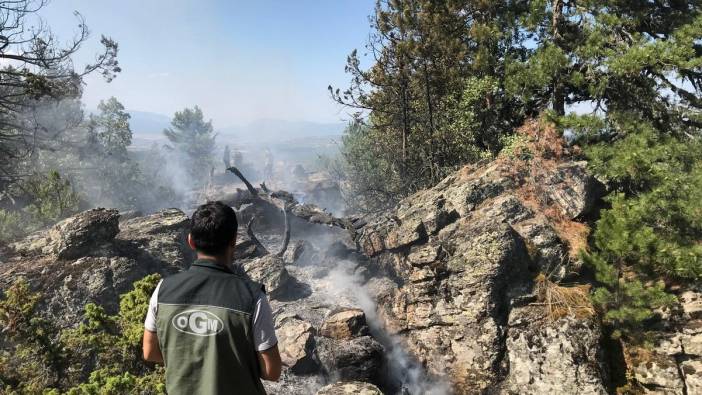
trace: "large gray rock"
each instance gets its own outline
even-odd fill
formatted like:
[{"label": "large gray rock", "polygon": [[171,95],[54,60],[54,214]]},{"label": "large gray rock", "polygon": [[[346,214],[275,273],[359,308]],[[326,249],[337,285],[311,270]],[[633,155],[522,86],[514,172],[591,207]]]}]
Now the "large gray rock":
[{"label": "large gray rock", "polygon": [[702,300],[702,293],[697,290],[684,290],[679,297],[680,304],[671,316],[667,318],[667,329],[653,333],[652,345],[644,345],[623,343],[624,355],[631,380],[630,385],[646,393],[655,394],[693,394],[702,393],[702,316],[700,316],[700,304]]},{"label": "large gray rock", "polygon": [[381,344],[369,336],[363,336],[354,339],[342,341],[324,337],[317,337],[317,353],[324,372],[327,377],[333,380],[355,380],[373,382],[377,382],[380,376],[384,350]]},{"label": "large gray rock", "polygon": [[98,210],[84,212],[65,220],[50,229],[42,242],[35,235],[18,242],[18,246],[31,246],[24,249],[20,248],[0,266],[0,289],[5,288],[19,277],[26,277],[33,289],[39,290],[44,294],[43,313],[60,326],[74,326],[79,323],[86,303],[96,303],[105,307],[108,313],[114,313],[118,310],[119,296],[132,288],[133,282],[153,273],[168,275],[188,267],[195,257],[185,243],[188,219],[180,210],[166,210],[147,216],[130,219],[121,223],[119,233],[115,232],[119,215],[115,210]]},{"label": "large gray rock", "polygon": [[319,369],[314,356],[314,331],[313,326],[296,316],[288,316],[286,317],[279,317],[276,321],[276,332],[279,342],[279,348],[283,364],[288,367],[291,371],[298,374],[303,373],[309,373]]},{"label": "large gray rock", "polygon": [[[575,257],[570,257],[568,245],[553,226],[553,219],[538,210],[530,196],[524,196],[522,175],[509,161],[499,160],[478,167],[466,168],[449,176],[434,187],[414,194],[401,201],[395,209],[378,217],[358,231],[356,241],[359,250],[372,259],[373,269],[396,280],[397,287],[384,287],[377,293],[380,304],[379,318],[383,320],[385,328],[397,334],[411,355],[433,375],[446,378],[456,393],[484,393],[510,388],[502,385],[506,377],[511,377],[509,357],[520,355],[521,341],[511,344],[506,336],[525,329],[516,327],[510,332],[509,318],[512,302],[529,297],[533,276],[541,270],[557,280],[578,271]],[[552,191],[551,203],[560,209],[562,204],[569,218],[584,216],[598,198],[593,181],[581,163],[566,162],[554,172],[548,168],[536,169],[540,185]],[[553,369],[553,377],[573,377],[575,364],[545,362],[556,355],[549,351],[563,344],[563,337],[555,334],[540,334],[539,355],[523,363],[535,368],[538,362]],[[582,336],[572,339],[573,356],[586,355],[599,347],[592,341],[599,338],[599,327],[565,326],[557,329]],[[603,380],[600,371],[583,367],[591,376],[570,384],[565,381],[559,389],[554,380],[552,390],[568,393],[567,388],[600,391]],[[548,379],[534,374],[535,383],[546,388]],[[587,193],[582,201],[574,200],[579,192]],[[511,355],[510,345],[516,347]]]},{"label": "large gray rock", "polygon": [[117,210],[111,209],[98,208],[79,213],[56,224],[47,231],[41,231],[11,245],[12,249],[19,253],[35,255],[44,254],[54,254],[60,259],[73,259],[90,254],[92,250],[97,249],[103,244],[112,240],[119,233],[119,214]]},{"label": "large gray rock", "polygon": [[508,374],[501,392],[512,394],[548,394],[553,393],[576,394],[606,394],[605,383],[603,353],[600,348],[601,334],[600,327],[596,317],[580,317],[566,316],[552,321],[548,319],[544,306],[528,306],[515,309],[510,313],[507,337],[507,350]]}]

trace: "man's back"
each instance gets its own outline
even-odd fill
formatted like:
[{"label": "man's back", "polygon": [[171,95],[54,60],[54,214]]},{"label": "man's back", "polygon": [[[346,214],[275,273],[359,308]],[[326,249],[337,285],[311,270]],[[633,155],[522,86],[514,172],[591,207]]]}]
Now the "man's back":
[{"label": "man's back", "polygon": [[256,343],[253,331],[253,317],[262,294],[260,286],[241,276],[233,273],[211,261],[197,260],[189,270],[166,278],[159,286],[157,293],[156,329],[166,368],[166,384],[168,394],[222,394],[226,393],[265,394],[260,378],[260,371]]}]

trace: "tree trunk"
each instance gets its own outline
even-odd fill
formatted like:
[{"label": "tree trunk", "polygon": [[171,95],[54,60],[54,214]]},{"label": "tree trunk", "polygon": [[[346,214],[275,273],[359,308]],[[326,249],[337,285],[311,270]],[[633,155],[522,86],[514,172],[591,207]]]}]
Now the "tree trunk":
[{"label": "tree trunk", "polygon": [[[552,88],[552,107],[554,111],[557,114],[561,116],[565,115],[565,92],[562,81],[561,71],[559,69],[558,75],[554,76],[554,80]],[[564,0],[554,0],[553,3],[552,31],[554,44],[560,48],[562,48],[562,38],[560,28],[563,22],[563,16]]]},{"label": "tree trunk", "polygon": [[426,101],[428,114],[429,150],[428,154],[430,167],[430,178],[432,182],[435,182],[434,165],[435,167],[434,158],[434,114],[430,88],[430,81],[426,57],[423,62],[423,67],[425,90]]}]

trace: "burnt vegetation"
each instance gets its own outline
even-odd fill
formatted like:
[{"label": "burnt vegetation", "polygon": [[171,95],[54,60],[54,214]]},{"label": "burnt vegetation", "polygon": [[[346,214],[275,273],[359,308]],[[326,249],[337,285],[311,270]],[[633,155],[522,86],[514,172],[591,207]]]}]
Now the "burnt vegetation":
[{"label": "burnt vegetation", "polygon": [[[662,357],[652,350],[672,333],[682,333],[695,325],[702,261],[702,1],[548,1],[378,0],[370,18],[370,34],[364,49],[352,51],[347,58],[348,86],[328,88],[330,98],[348,112],[350,122],[341,140],[339,156],[325,159],[325,169],[348,207],[339,217],[293,194],[260,184],[252,169],[262,167],[263,179],[273,185],[274,161],[268,151],[263,162],[245,169],[241,152],[218,146],[216,129],[199,106],[177,110],[163,136],[168,144],[138,153],[133,150],[129,113],[117,98],[105,98],[94,113],[86,114],[81,100],[86,77],[97,74],[109,83],[121,73],[118,43],[106,36],[94,37],[80,13],[75,13],[76,29],[70,41],[59,40],[39,16],[47,0],[0,0],[0,259],[47,259],[62,236],[55,224],[95,206],[119,208],[125,221],[169,207],[185,208],[212,197],[237,208],[247,239],[240,245],[245,269],[263,277],[273,296],[285,303],[311,296],[312,290],[286,271],[288,253],[304,249],[301,235],[314,235],[322,224],[345,238],[321,256],[329,263],[361,255],[368,268],[353,267],[355,279],[380,273],[388,277],[378,300],[401,311],[397,332],[407,336],[435,325],[451,331],[453,320],[438,321],[439,305],[408,305],[413,290],[429,299],[442,292],[446,303],[473,298],[451,288],[454,280],[465,280],[472,269],[464,257],[475,253],[471,245],[487,228],[504,233],[503,248],[512,237],[530,239],[524,244],[530,264],[528,306],[542,308],[549,325],[579,320],[595,328],[601,321],[613,351],[606,358],[628,366],[614,368],[609,390],[626,393],[663,388],[690,394],[686,377],[696,372],[688,362],[699,356],[681,346]],[[59,328],[40,314],[44,296],[13,269],[4,269],[0,294],[0,393],[163,393],[162,371],[138,360],[139,332],[144,309],[158,277],[147,276],[121,297],[120,310],[107,312],[97,304],[80,305],[84,320],[72,328]],[[498,358],[488,364],[500,373],[475,371],[455,363],[458,388],[496,389],[505,376],[506,341],[500,334]],[[666,387],[634,369],[666,357],[681,387]],[[496,277],[470,284],[490,295],[496,282],[502,287],[503,261],[490,262]],[[95,254],[108,254],[150,239],[142,234],[125,243],[102,240]],[[76,65],[75,56],[91,37],[101,44],[91,63]],[[294,314],[285,318],[313,339],[313,326]],[[499,325],[509,326],[510,307],[501,298]],[[466,333],[446,332],[457,342],[468,342]],[[80,255],[81,264],[92,264],[92,259],[113,257]],[[481,251],[479,263],[500,253]],[[418,355],[430,370],[433,355]],[[319,350],[332,350],[339,345],[328,340]],[[335,268],[321,267],[316,275],[323,277]],[[140,251],[127,259],[156,255]],[[223,151],[224,170],[214,157]],[[574,188],[568,183],[576,178],[584,182]],[[36,275],[36,263],[23,274]],[[503,218],[507,206],[515,218]],[[305,360],[306,368],[320,362]],[[374,356],[381,346],[372,343]]]}]

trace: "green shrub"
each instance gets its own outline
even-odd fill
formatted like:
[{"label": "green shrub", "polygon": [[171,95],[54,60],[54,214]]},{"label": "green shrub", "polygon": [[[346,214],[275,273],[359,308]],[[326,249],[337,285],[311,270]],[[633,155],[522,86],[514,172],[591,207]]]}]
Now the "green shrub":
[{"label": "green shrub", "polygon": [[37,223],[41,225],[49,225],[78,212],[81,204],[81,200],[68,179],[64,178],[56,170],[52,170],[45,174],[36,174],[29,178],[23,182],[22,188],[28,195],[29,203],[26,209]]},{"label": "green shrub", "polygon": [[587,149],[591,166],[599,175],[607,180],[614,192],[606,199],[610,207],[602,211],[591,240],[591,251],[582,255],[595,271],[596,279],[601,285],[593,294],[593,300],[603,311],[605,321],[615,328],[615,335],[634,334],[644,329],[646,322],[656,317],[656,309],[671,305],[675,300],[667,285],[699,282],[702,277],[702,208],[702,144],[699,138],[685,135],[660,134],[644,122],[619,122],[618,127],[626,134],[616,141],[597,144]]},{"label": "green shrub", "polygon": [[5,243],[17,238],[25,234],[26,229],[22,223],[21,215],[17,212],[0,209],[0,243]]},{"label": "green shrub", "polygon": [[155,274],[134,283],[134,289],[121,296],[119,313],[113,316],[106,314],[103,308],[92,303],[86,304],[83,322],[76,328],[60,330],[50,322],[40,317],[37,308],[42,295],[31,291],[28,282],[21,278],[11,286],[0,301],[0,326],[10,342],[3,342],[0,352],[0,383],[8,393],[83,394],[165,394],[164,373],[163,368],[154,368],[141,359],[141,336],[143,332],[143,322],[150,296],[161,277]]}]

